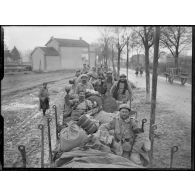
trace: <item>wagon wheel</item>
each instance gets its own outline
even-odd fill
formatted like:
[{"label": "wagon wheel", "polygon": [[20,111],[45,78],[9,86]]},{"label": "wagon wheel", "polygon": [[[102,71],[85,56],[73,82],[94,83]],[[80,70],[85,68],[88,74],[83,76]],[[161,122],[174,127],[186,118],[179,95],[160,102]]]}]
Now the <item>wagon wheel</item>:
[{"label": "wagon wheel", "polygon": [[168,79],[169,83],[171,83],[172,85],[174,78],[171,76],[169,76]]},{"label": "wagon wheel", "polygon": [[181,78],[181,84],[184,85],[185,85],[185,84],[187,80],[186,78]]}]

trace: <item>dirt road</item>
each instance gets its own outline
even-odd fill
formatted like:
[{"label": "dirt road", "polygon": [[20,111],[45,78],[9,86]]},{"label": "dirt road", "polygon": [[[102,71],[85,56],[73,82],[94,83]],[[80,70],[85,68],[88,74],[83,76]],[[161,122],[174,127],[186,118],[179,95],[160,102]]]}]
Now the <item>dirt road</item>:
[{"label": "dirt road", "polygon": [[[158,136],[156,137],[155,144],[155,160],[157,167],[169,167],[170,149],[173,145],[179,145],[179,150],[176,155],[175,163],[175,167],[182,168],[190,168],[191,164],[191,85],[186,83],[183,87],[179,82],[175,82],[172,84],[168,83],[164,77],[158,77],[157,92],[156,120],[158,128],[157,132]],[[138,112],[142,117],[146,117],[149,122],[150,116],[150,105],[147,105],[144,103],[145,99],[145,75],[136,77],[134,70],[129,70],[129,80],[134,82],[137,87],[144,92],[143,94],[138,97],[140,102],[140,98],[144,101],[140,104],[136,104]],[[126,73],[126,69],[122,69],[121,72]],[[151,81],[152,86],[152,80]]]},{"label": "dirt road", "polygon": [[8,77],[4,77],[2,88],[2,115],[4,118],[4,167],[21,167],[21,156],[18,151],[17,147],[22,144],[26,146],[27,158],[27,167],[34,167],[32,168],[40,167],[40,131],[38,128],[38,124],[45,124],[45,163],[48,164],[48,149],[47,128],[46,117],[42,117],[42,112],[38,110],[39,101],[37,96],[39,91],[39,89],[43,82],[48,82],[48,87],[50,95],[50,108],[47,115],[53,118],[51,125],[52,147],[53,149],[55,145],[55,128],[54,111],[51,106],[55,104],[58,106],[58,117],[62,114],[63,103],[64,93],[64,87],[68,82],[69,78],[73,78],[73,73],[56,72],[58,73],[49,73],[26,75],[9,75]]},{"label": "dirt road", "polygon": [[[175,82],[175,80],[173,84],[168,83],[164,77],[158,77],[157,92],[157,102],[163,102],[169,105],[169,109],[173,110],[173,112],[175,112],[180,115],[186,120],[190,122],[191,120],[191,85],[189,84],[181,85],[180,82]],[[129,80],[131,80],[135,82],[136,86],[145,90],[145,75],[136,77],[135,72],[134,70],[129,70]],[[151,85],[152,87],[152,74],[150,78]],[[126,70],[122,69],[122,73],[126,73]]]}]

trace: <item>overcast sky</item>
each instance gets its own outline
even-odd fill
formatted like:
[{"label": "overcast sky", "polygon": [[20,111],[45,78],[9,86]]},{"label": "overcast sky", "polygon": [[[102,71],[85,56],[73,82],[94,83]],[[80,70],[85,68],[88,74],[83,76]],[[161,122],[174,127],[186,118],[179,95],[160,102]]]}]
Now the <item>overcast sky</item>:
[{"label": "overcast sky", "polygon": [[[97,42],[97,41],[101,36],[101,32],[100,34],[101,27],[91,26],[86,27],[78,26],[12,26],[8,27],[4,27],[4,40],[7,45],[9,50],[13,48],[15,46],[17,47],[19,51],[23,52],[27,50],[32,50],[36,47],[41,46],[45,46],[45,45],[51,37],[52,36],[56,38],[78,39],[81,37],[90,44],[93,42]],[[192,50],[186,52],[187,55],[191,55]],[[167,52],[169,53],[168,49]]]},{"label": "overcast sky", "polygon": [[29,27],[21,26],[16,27],[12,26],[8,27],[4,27],[4,40],[8,47],[8,49],[12,49],[15,45],[20,51],[24,51],[29,49],[32,50],[36,47],[39,46],[45,46],[45,45],[52,35],[53,36],[57,38],[79,39],[80,37],[89,43],[96,42],[97,40],[100,36],[100,32],[98,28],[99,27],[83,27],[73,26],[69,27],[61,26],[52,27],[46,26],[33,26]]}]

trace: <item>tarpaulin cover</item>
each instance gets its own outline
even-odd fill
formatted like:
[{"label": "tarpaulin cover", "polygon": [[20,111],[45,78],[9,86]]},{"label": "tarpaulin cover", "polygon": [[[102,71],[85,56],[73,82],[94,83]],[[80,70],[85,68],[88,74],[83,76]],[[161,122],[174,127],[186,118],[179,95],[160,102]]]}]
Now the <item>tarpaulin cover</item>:
[{"label": "tarpaulin cover", "polygon": [[68,152],[64,152],[61,156],[55,163],[55,167],[60,168],[144,168],[144,167],[137,165],[131,161],[127,159],[108,152],[104,152],[93,149],[90,148],[86,150],[82,150],[81,148],[74,148],[74,149]]}]

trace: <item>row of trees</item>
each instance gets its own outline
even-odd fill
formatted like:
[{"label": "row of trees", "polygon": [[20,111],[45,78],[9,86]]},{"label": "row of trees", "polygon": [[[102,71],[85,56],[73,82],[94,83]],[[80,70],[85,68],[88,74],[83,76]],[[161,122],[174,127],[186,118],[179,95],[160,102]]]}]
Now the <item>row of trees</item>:
[{"label": "row of trees", "polygon": [[22,51],[18,50],[18,49],[15,45],[12,50],[9,50],[8,47],[4,41],[4,58],[5,62],[9,57],[12,61],[19,61],[23,60],[27,62],[30,62],[31,60],[31,56],[32,50],[30,49]]},{"label": "row of trees", "polygon": [[[108,60],[112,61],[112,66],[115,74],[118,78],[120,71],[121,55],[126,54],[127,77],[128,76],[129,58],[131,52],[131,56],[137,50],[143,50],[145,57],[145,62],[146,84],[146,102],[150,102],[150,79],[149,62],[151,50],[154,44],[154,26],[141,26],[139,27],[104,27],[99,29],[101,33],[101,37],[97,44],[97,51],[98,59],[102,61],[104,65],[108,66]],[[159,58],[161,53],[166,50],[170,51],[175,60],[175,67],[178,68],[178,59],[180,54],[185,50],[191,47],[192,39],[192,30],[190,27],[178,26],[170,26],[166,27],[160,27],[161,35],[160,33],[159,47],[160,49],[159,54]],[[114,59],[117,59],[117,64],[114,63]]]}]

